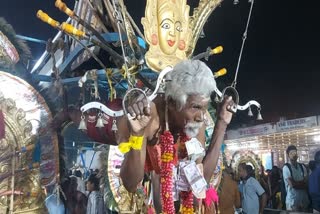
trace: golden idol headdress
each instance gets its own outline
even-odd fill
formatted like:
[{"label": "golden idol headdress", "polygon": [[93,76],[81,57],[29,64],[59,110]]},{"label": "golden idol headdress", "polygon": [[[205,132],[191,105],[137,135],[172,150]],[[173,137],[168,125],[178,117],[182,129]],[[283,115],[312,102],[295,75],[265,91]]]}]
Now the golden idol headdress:
[{"label": "golden idol headdress", "polygon": [[192,54],[203,27],[208,17],[215,8],[219,5],[222,0],[200,0],[197,8],[195,8],[192,16],[189,15],[190,7],[186,4],[186,0],[147,0],[145,15],[142,19],[142,23],[144,27],[145,38],[150,47],[145,56],[147,64],[150,68],[158,72],[168,66],[173,66],[180,61],[190,57]]}]

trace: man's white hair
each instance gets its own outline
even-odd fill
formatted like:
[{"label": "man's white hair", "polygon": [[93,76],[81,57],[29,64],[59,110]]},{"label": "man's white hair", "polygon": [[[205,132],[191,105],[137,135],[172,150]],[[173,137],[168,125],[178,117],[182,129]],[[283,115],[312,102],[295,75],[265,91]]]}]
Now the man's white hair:
[{"label": "man's white hair", "polygon": [[185,105],[189,95],[197,95],[202,96],[206,98],[210,98],[211,93],[216,89],[216,82],[213,74],[209,67],[206,64],[199,60],[184,60],[176,65],[171,72],[166,75],[166,79],[169,81],[166,84],[166,90],[165,95],[166,99],[171,98],[176,102],[178,110],[181,110]]}]

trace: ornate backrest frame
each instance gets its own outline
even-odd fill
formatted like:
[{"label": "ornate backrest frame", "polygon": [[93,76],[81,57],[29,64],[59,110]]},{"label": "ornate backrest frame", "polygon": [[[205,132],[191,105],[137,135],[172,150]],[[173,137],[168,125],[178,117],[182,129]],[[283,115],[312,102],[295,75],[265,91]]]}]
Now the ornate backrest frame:
[{"label": "ornate backrest frame", "polygon": [[44,186],[55,184],[57,180],[59,171],[58,144],[57,134],[53,133],[45,133],[39,137],[39,128],[44,124],[48,123],[52,119],[50,111],[43,98],[35,89],[22,79],[4,72],[0,72],[0,105],[0,109],[4,116],[5,134],[4,138],[0,140],[0,213],[7,213],[8,210],[12,213],[45,213],[44,202],[45,195],[43,189]]}]

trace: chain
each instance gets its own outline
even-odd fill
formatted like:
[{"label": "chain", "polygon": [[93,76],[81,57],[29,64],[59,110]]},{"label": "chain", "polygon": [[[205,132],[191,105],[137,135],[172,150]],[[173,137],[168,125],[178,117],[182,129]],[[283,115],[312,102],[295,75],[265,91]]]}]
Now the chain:
[{"label": "chain", "polygon": [[245,30],[243,34],[242,41],[242,45],[240,51],[239,57],[238,59],[236,71],[234,80],[230,86],[235,88],[237,83],[237,78],[239,70],[241,59],[245,43],[247,36],[248,29],[251,17],[253,7],[254,3],[254,0],[252,0],[251,3],[251,5],[248,18],[247,21],[247,22]]}]

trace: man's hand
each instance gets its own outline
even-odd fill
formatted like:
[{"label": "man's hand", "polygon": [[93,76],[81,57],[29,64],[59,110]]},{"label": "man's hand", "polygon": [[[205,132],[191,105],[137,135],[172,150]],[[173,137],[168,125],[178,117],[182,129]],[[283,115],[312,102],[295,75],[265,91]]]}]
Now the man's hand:
[{"label": "man's hand", "polygon": [[228,125],[231,121],[233,113],[230,110],[233,105],[234,105],[234,101],[233,101],[231,96],[228,96],[227,98],[226,96],[220,105],[220,109],[218,111],[218,119],[222,120],[224,122]]},{"label": "man's hand", "polygon": [[131,126],[132,135],[139,136],[143,135],[144,131],[146,127],[149,123],[151,118],[151,114],[150,116],[151,110],[150,105],[145,97],[141,100],[138,100],[131,105],[127,108],[128,114],[128,119]]}]

